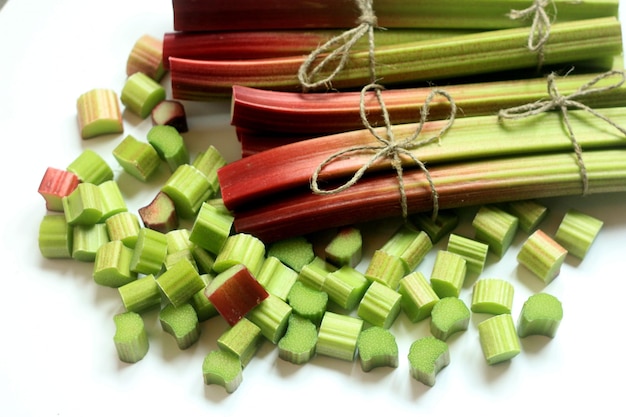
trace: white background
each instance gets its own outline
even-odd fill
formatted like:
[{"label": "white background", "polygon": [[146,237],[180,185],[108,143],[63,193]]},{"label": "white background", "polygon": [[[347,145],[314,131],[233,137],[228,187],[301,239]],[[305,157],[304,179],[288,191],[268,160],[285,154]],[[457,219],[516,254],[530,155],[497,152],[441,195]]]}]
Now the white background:
[{"label": "white background", "polygon": [[[529,295],[542,290],[558,296],[566,313],[555,340],[535,336],[522,341],[522,353],[509,363],[488,367],[479,346],[476,324],[484,317],[474,316],[468,331],[449,339],[451,364],[438,374],[436,386],[429,388],[410,378],[406,357],[411,341],[428,333],[428,321],[413,325],[402,314],[392,328],[398,339],[400,362],[398,369],[380,368],[365,374],[357,364],[319,356],[306,365],[296,366],[278,359],[276,348],[267,342],[244,372],[244,382],[231,396],[218,386],[204,386],[201,371],[202,360],[226,325],[219,317],[203,323],[201,340],[187,351],[179,351],[171,337],[161,331],[156,312],[145,315],[150,337],[150,350],[142,362],[129,366],[118,361],[112,339],[114,331],[112,316],[122,309],[116,290],[96,286],[91,277],[91,263],[42,259],[37,246],[38,227],[46,208],[37,188],[47,166],[63,168],[86,148],[97,150],[111,163],[132,211],[149,202],[166,175],[165,170],[146,186],[123,173],[110,154],[122,135],[82,141],[77,132],[75,102],[80,94],[96,86],[122,90],[127,55],[136,39],[146,32],[158,37],[173,27],[170,0],[51,1],[11,0],[0,10],[0,141],[2,148],[0,222],[0,258],[2,262],[0,298],[0,414],[6,416],[203,415],[241,415],[245,412],[275,413],[279,415],[342,413],[441,415],[548,413],[570,412],[624,415],[623,395],[626,366],[623,341],[626,253],[626,194],[545,200],[552,211],[543,228],[553,234],[567,208],[576,208],[604,220],[605,226],[584,262],[568,257],[560,276],[546,287],[517,264],[514,258],[525,236],[520,234],[502,261],[490,257],[483,276],[507,279],[515,285],[514,318]],[[229,120],[229,100],[187,104],[190,132],[184,136],[192,154],[214,144],[229,161],[238,158],[239,150]],[[142,138],[150,124],[125,113],[126,133]],[[466,210],[459,233],[471,234],[471,210]],[[390,223],[373,227],[380,242],[391,232]],[[433,260],[429,256],[418,269],[428,276]],[[472,289],[468,284],[461,297],[469,303]],[[371,252],[377,243],[369,239],[365,249]]]}]

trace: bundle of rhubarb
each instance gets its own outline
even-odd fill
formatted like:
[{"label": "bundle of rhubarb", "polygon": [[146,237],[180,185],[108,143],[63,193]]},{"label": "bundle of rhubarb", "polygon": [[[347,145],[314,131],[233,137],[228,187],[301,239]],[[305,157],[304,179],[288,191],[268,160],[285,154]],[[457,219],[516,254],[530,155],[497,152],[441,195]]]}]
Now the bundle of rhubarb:
[{"label": "bundle of rhubarb", "polygon": [[[356,222],[448,208],[541,197],[625,191],[623,155],[625,97],[621,26],[617,18],[618,0],[570,1],[477,0],[469,7],[459,0],[378,0],[372,4],[374,16],[360,15],[354,0],[276,1],[272,3],[174,0],[174,32],[165,34],[163,52],[171,77],[174,98],[198,101],[223,94],[232,96],[232,121],[241,142],[243,159],[220,169],[219,178],[224,205],[235,214],[236,231],[251,233],[268,242]],[[309,57],[315,77],[332,80],[304,89],[300,74]],[[373,39],[344,37],[365,22],[375,27]],[[376,77],[387,88],[378,93],[357,91],[372,81],[371,63],[375,63]],[[405,143],[397,154],[397,142]],[[436,89],[447,94],[430,94]]]}]

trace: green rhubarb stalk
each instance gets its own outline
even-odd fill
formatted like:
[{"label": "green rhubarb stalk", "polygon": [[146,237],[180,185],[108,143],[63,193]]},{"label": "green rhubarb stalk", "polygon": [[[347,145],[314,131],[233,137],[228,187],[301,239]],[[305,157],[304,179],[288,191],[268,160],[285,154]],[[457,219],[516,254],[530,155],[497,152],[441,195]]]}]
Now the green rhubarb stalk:
[{"label": "green rhubarb stalk", "polygon": [[72,227],[72,258],[79,261],[88,262],[94,262],[99,248],[110,241],[106,230],[106,226],[103,222],[91,225],[76,225]]},{"label": "green rhubarb stalk", "polygon": [[500,258],[502,258],[512,243],[519,226],[519,219],[507,212],[495,206],[487,205],[480,207],[473,220],[472,225],[475,231],[475,239],[488,245],[488,250]]},{"label": "green rhubarb stalk", "polygon": [[426,232],[417,229],[407,224],[398,229],[386,243],[382,246],[381,250],[395,256],[399,257],[405,265],[405,274],[411,273],[422,261],[433,246],[432,242]]},{"label": "green rhubarb stalk", "polygon": [[[462,35],[435,40],[421,41],[375,48],[377,76],[385,80],[385,85],[430,81],[448,78],[492,73],[500,71],[525,69],[534,71],[537,64],[537,55],[527,49],[529,28],[516,28],[481,32],[476,34]],[[300,55],[291,57],[262,59],[221,61],[195,60],[170,57],[170,68],[173,96],[177,99],[196,100],[218,95],[231,95],[233,85],[239,85],[276,90],[295,91],[301,89],[296,74],[306,58]],[[602,60],[622,53],[621,25],[617,18],[610,17],[551,24],[550,40],[545,46],[544,65],[573,64],[578,61]],[[350,52],[345,68],[332,80],[332,87],[340,89],[358,88],[369,83],[369,51]],[[319,73],[320,78],[324,78],[331,71]]]},{"label": "green rhubarb stalk", "polygon": [[439,298],[450,297],[458,297],[464,284],[467,273],[467,261],[462,255],[446,250],[438,250],[436,256],[432,269],[430,279],[430,284],[433,290]]},{"label": "green rhubarb stalk", "polygon": [[415,271],[400,280],[398,291],[401,296],[401,305],[402,309],[411,322],[418,322],[430,316],[433,307],[440,299],[424,275],[419,271]]},{"label": "green rhubarb stalk", "polygon": [[309,264],[315,259],[315,254],[312,243],[305,236],[298,236],[276,242],[274,242],[267,248],[267,256],[271,256],[276,258],[297,272],[300,272],[304,266]]},{"label": "green rhubarb stalk", "polygon": [[533,335],[539,335],[554,338],[563,318],[563,309],[561,301],[556,297],[550,294],[544,293],[538,293],[530,296],[523,304],[519,317],[517,327],[517,332],[520,338],[522,338]]},{"label": "green rhubarb stalk", "polygon": [[[430,173],[439,196],[438,201],[440,209],[444,209],[535,198],[583,195],[580,169],[572,152],[528,155],[453,164],[429,168]],[[363,178],[356,184],[340,193],[327,195],[312,195],[308,190],[249,209],[238,212],[234,224],[235,229],[241,232],[251,233],[267,242],[295,235],[301,235],[333,227],[378,219],[400,216],[398,185],[395,175]],[[585,162],[590,183],[590,193],[626,192],[626,150],[608,150],[589,150],[584,153]],[[403,175],[408,204],[409,214],[432,211],[432,196],[429,184],[422,171],[406,171]]]},{"label": "green rhubarb stalk", "polygon": [[77,115],[80,133],[83,139],[90,139],[100,135],[122,133],[124,129],[118,96],[115,91],[108,89],[104,89],[96,88],[81,94],[77,100]]},{"label": "green rhubarb stalk", "polygon": [[147,118],[155,106],[166,98],[166,93],[164,88],[159,83],[143,72],[135,72],[127,78],[121,92],[120,99],[124,106],[133,113],[143,119]]},{"label": "green rhubarb stalk", "polygon": [[45,214],[41,220],[38,233],[38,245],[41,255],[46,258],[53,259],[67,259],[72,258],[73,246],[73,227],[68,224],[64,214]]},{"label": "green rhubarb stalk", "polygon": [[398,286],[400,281],[407,272],[405,262],[398,256],[390,254],[378,248],[371,257],[370,261],[364,273],[366,278],[371,282],[378,282],[395,290]]},{"label": "green rhubarb stalk", "polygon": [[146,275],[119,287],[118,291],[123,304],[126,310],[141,313],[147,310],[161,306],[162,296],[154,275]]},{"label": "green rhubarb stalk", "polygon": [[443,297],[434,305],[431,314],[430,330],[433,336],[443,341],[447,340],[454,334],[468,330],[470,315],[470,310],[466,305],[464,301],[456,297]]},{"label": "green rhubarb stalk", "polygon": [[79,179],[82,182],[92,183],[97,185],[114,178],[114,174],[112,169],[108,163],[104,159],[101,155],[90,149],[86,149],[67,166],[67,171],[74,173]]},{"label": "green rhubarb stalk", "polygon": [[525,200],[523,201],[515,201],[509,202],[503,205],[503,208],[514,216],[518,218],[519,222],[519,228],[526,233],[531,233],[535,231],[540,224],[547,216],[549,210],[545,205],[534,200]]},{"label": "green rhubarb stalk", "polygon": [[362,248],[363,242],[361,232],[357,227],[351,226],[340,228],[337,233],[324,248],[324,255],[328,261],[340,267],[345,266],[355,267],[361,262],[363,249]]},{"label": "green rhubarb stalk", "polygon": [[422,383],[431,387],[435,385],[437,374],[450,363],[450,355],[447,343],[430,335],[416,340],[411,344],[408,355],[408,359],[410,366],[410,373],[413,378]]},{"label": "green rhubarb stalk", "polygon": [[231,394],[238,388],[243,380],[243,368],[240,360],[238,356],[231,352],[219,349],[216,349],[209,352],[203,360],[202,369],[203,378],[206,385],[218,385],[223,387],[227,393]]},{"label": "green rhubarb stalk", "polygon": [[410,217],[410,219],[417,228],[424,231],[430,238],[432,243],[435,244],[454,230],[459,225],[459,216],[454,212],[450,210],[446,211],[439,211],[437,217],[433,219],[433,216],[426,213],[418,213]]},{"label": "green rhubarb stalk", "polygon": [[62,198],[63,211],[69,225],[92,225],[98,223],[102,219],[103,213],[103,196],[101,190],[97,185],[90,183],[81,183],[67,196]]},{"label": "green rhubarb stalk", "polygon": [[126,64],[126,75],[130,76],[136,73],[143,73],[154,80],[158,82],[162,79],[166,72],[164,67],[163,48],[163,40],[147,34],[144,34],[137,39],[128,56]]},{"label": "green rhubarb stalk", "polygon": [[370,282],[363,273],[351,266],[345,265],[335,271],[328,273],[321,289],[327,293],[329,299],[340,307],[348,311],[353,310],[361,301],[370,286]]},{"label": "green rhubarb stalk", "polygon": [[159,155],[159,157],[167,163],[172,173],[181,165],[190,163],[189,152],[183,138],[175,127],[164,125],[155,125],[147,132],[147,140],[155,149]]},{"label": "green rhubarb stalk", "polygon": [[245,265],[252,275],[256,277],[260,271],[265,260],[265,244],[259,239],[252,235],[248,234],[237,233],[228,237],[225,242],[221,250],[217,255],[213,266],[213,270],[218,273],[222,272],[238,264]]},{"label": "green rhubarb stalk", "polygon": [[141,226],[137,214],[129,211],[125,211],[113,215],[105,220],[107,231],[111,240],[120,240],[127,246],[134,249]]},{"label": "green rhubarb stalk", "polygon": [[297,272],[281,262],[278,258],[269,255],[264,261],[256,277],[258,282],[270,293],[283,300],[286,300],[293,285],[298,280],[298,274]]},{"label": "green rhubarb stalk", "polygon": [[147,181],[154,176],[159,168],[161,161],[157,152],[151,144],[141,141],[131,135],[127,135],[113,150],[112,154],[123,169],[127,173],[143,182]]},{"label": "green rhubarb stalk", "polygon": [[173,172],[161,188],[161,191],[169,196],[174,202],[178,216],[183,219],[192,219],[196,217],[201,207],[207,200],[213,196],[213,190],[207,177],[198,169],[192,165],[188,164],[182,164]]},{"label": "green rhubarb stalk", "polygon": [[253,323],[259,327],[263,336],[274,345],[284,336],[288,325],[289,319],[294,309],[285,301],[271,294],[270,294],[258,304],[248,312],[247,318]]},{"label": "green rhubarb stalk", "polygon": [[167,254],[167,239],[165,234],[152,229],[143,227],[139,231],[133,254],[131,261],[131,270],[138,273],[158,275],[160,273]]},{"label": "green rhubarb stalk", "polygon": [[199,291],[207,287],[193,264],[184,258],[159,275],[156,281],[162,292],[170,303],[175,307],[179,307],[187,302]]}]

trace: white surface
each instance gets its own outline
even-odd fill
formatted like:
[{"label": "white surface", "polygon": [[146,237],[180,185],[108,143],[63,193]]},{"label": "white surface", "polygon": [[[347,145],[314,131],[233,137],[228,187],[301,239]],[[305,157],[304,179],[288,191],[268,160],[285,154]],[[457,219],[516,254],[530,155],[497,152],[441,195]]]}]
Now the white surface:
[{"label": "white surface", "polygon": [[[468,331],[450,339],[451,364],[438,375],[436,385],[431,389],[410,378],[406,357],[411,341],[428,333],[428,321],[413,326],[401,315],[392,329],[399,339],[400,367],[363,373],[359,365],[319,356],[307,365],[296,367],[277,358],[277,350],[267,342],[245,371],[243,384],[230,396],[219,386],[204,386],[201,373],[202,360],[226,325],[218,318],[203,324],[201,341],[187,351],[178,351],[172,338],[160,330],[156,313],[147,316],[151,347],[144,360],[132,366],[119,363],[112,340],[114,330],[112,315],[122,310],[116,290],[99,287],[91,280],[91,264],[42,259],[37,248],[38,226],[46,208],[36,189],[47,166],[64,167],[86,148],[95,149],[107,157],[119,176],[131,210],[149,202],[164,173],[148,187],[121,173],[110,152],[121,136],[81,141],[76,126],[75,101],[79,94],[94,87],[122,88],[126,58],[135,40],[145,32],[158,36],[172,29],[170,0],[51,1],[19,0],[8,2],[0,12],[0,92],[0,121],[4,160],[1,166],[4,201],[1,206],[2,284],[0,363],[0,414],[4,416],[225,415],[271,411],[281,415],[322,413],[339,408],[345,413],[439,415],[467,415],[474,412],[548,415],[570,411],[613,415],[624,409],[622,377],[626,367],[622,341],[626,260],[626,194],[550,200],[551,215],[544,228],[552,234],[565,210],[573,206],[605,221],[605,226],[585,261],[568,258],[559,277],[546,287],[515,263],[515,255],[524,236],[520,234],[502,262],[491,257],[483,276],[505,278],[515,284],[514,318],[529,294],[545,289],[561,299],[566,314],[554,341],[539,337],[522,340],[522,353],[507,364],[490,367],[483,360],[476,329],[479,317],[475,316]],[[238,157],[238,149],[228,119],[228,101],[188,104],[190,131],[185,137],[193,153],[214,143],[230,161]],[[126,133],[143,137],[150,124],[126,114]],[[428,276],[432,263],[431,256],[418,268]],[[468,285],[461,297],[469,303],[471,291]],[[470,233],[467,211],[463,232]]]}]

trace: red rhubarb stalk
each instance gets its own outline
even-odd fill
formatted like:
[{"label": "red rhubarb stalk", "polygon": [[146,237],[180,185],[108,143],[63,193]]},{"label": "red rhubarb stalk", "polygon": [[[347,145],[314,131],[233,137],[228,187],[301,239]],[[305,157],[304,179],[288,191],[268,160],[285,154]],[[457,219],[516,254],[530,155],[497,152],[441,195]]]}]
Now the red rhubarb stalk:
[{"label": "red rhubarb stalk", "polygon": [[[241,130],[242,134],[252,141],[257,136],[262,139],[274,134],[288,135],[297,140],[298,136],[304,138],[359,129],[363,127],[359,112],[360,92],[298,93],[267,90],[237,85],[233,86],[231,124]],[[463,117],[495,114],[502,108],[513,107],[543,99],[546,94],[546,77],[449,85],[444,88],[454,99],[461,111],[456,117]],[[397,124],[409,123],[419,119],[423,101],[430,91],[430,87],[415,88],[401,88],[382,91],[382,96],[392,121]],[[599,108],[621,106],[626,100],[626,85],[602,93],[581,97],[582,102],[593,108]],[[564,95],[571,94],[590,79],[599,74],[571,74],[559,79],[559,91]],[[447,99],[438,98],[430,105],[429,120],[437,120],[448,116],[450,109]],[[376,98],[372,95],[366,99],[365,108],[372,123],[382,123],[381,110]],[[601,81],[598,87],[605,86],[615,82],[617,78],[613,77]]]},{"label": "red rhubarb stalk", "polygon": [[[270,1],[248,0],[173,0],[174,29],[180,31],[267,30],[278,29],[325,28],[344,28],[353,27],[359,16],[354,0],[276,0]],[[513,9],[525,9],[533,3],[529,0],[473,0],[470,6],[463,0],[376,0],[374,6],[379,26],[387,28],[458,28],[497,29],[529,25],[529,23],[508,18],[508,13]],[[618,0],[602,0],[578,2],[569,0],[553,0],[560,21],[609,16],[618,16]]]},{"label": "red rhubarb stalk", "polygon": [[[238,210],[259,200],[270,199],[275,194],[308,187],[312,174],[323,161],[338,152],[355,147],[380,145],[369,131],[363,129],[293,143],[259,153],[229,164],[219,170],[218,175],[224,204],[231,210]],[[559,114],[553,112],[540,115],[536,118],[514,123],[499,123],[497,116],[483,116],[460,118],[440,141],[411,150],[414,155],[428,166],[459,161],[513,155],[572,150],[571,140],[565,135]],[[584,111],[571,111],[571,121],[577,140],[584,149],[603,147],[625,147],[626,143],[622,134],[604,122]],[[321,171],[320,181],[339,181],[351,175],[368,162],[373,153],[355,152],[336,159]],[[420,138],[427,138],[437,134],[448,121],[440,120],[425,122]],[[626,114],[623,108],[603,109],[603,114],[619,125],[626,126]],[[419,124],[393,125],[394,135],[398,140],[409,137]],[[372,164],[369,173],[390,168],[389,160],[385,159]],[[406,170],[416,166],[414,162],[405,157],[404,164]],[[380,127],[379,133],[384,136],[384,129]]]},{"label": "red rhubarb stalk", "polygon": [[[543,155],[521,156],[459,163],[433,167],[429,171],[437,190],[439,207],[443,209],[536,198],[582,195],[581,173],[573,152]],[[401,215],[398,181],[393,172],[365,178],[338,194],[316,195],[306,189],[235,214],[235,229],[239,232],[253,234],[266,243],[298,235],[304,235],[325,229]],[[585,151],[585,161],[588,172],[589,193],[626,192],[626,150]],[[403,176],[409,213],[428,212],[433,208],[433,201],[429,184],[422,170],[406,170]]]}]

